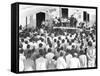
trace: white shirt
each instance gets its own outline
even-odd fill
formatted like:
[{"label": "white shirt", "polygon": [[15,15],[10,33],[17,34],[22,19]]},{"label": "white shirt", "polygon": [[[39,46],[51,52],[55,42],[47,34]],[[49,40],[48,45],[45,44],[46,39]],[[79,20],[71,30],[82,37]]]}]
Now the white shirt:
[{"label": "white shirt", "polygon": [[92,61],[93,60],[95,60],[96,56],[96,49],[95,48],[91,48],[87,50],[87,53],[88,59]]},{"label": "white shirt", "polygon": [[53,58],[54,57],[54,53],[50,52],[46,54],[46,57],[48,60]]},{"label": "white shirt", "polygon": [[72,35],[71,39],[74,39],[75,37],[75,35]]},{"label": "white shirt", "polygon": [[70,61],[72,57],[72,56],[73,55],[69,54],[65,56],[67,67],[68,69],[70,66]]},{"label": "white shirt", "polygon": [[35,43],[33,43],[33,47],[35,47],[35,49],[38,49],[38,45],[35,41]]},{"label": "white shirt", "polygon": [[46,51],[47,53],[49,48],[50,48],[48,44],[46,46]]},{"label": "white shirt", "polygon": [[27,43],[30,45],[30,49],[33,49],[34,43],[32,42]]},{"label": "white shirt", "polygon": [[25,38],[28,40],[31,38],[29,37]]},{"label": "white shirt", "polygon": [[65,69],[66,67],[66,63],[64,58],[63,57],[59,57],[57,60],[57,69]]},{"label": "white shirt", "polygon": [[96,53],[96,49],[94,48],[89,48],[87,51],[88,63],[88,67],[95,67],[95,63]]},{"label": "white shirt", "polygon": [[66,47],[71,50],[73,48],[71,47],[73,46],[69,45]]},{"label": "white shirt", "polygon": [[65,39],[65,36],[61,35],[61,39]]},{"label": "white shirt", "polygon": [[72,59],[71,57],[70,64],[70,68],[80,68],[80,62],[78,58],[74,57]]},{"label": "white shirt", "polygon": [[24,60],[26,59],[24,55],[23,54],[19,54],[19,71],[24,71]]},{"label": "white shirt", "polygon": [[26,50],[27,48],[27,44],[23,43],[22,42],[23,48],[23,50]]},{"label": "white shirt", "polygon": [[54,19],[55,23],[57,24],[59,21],[56,19]]},{"label": "white shirt", "polygon": [[44,30],[42,29],[39,30],[41,31],[39,32],[44,33]]},{"label": "white shirt", "polygon": [[28,43],[30,38],[28,37],[24,39],[24,41],[28,41]]},{"label": "white shirt", "polygon": [[24,71],[32,71],[36,68],[32,68],[36,65],[34,65],[34,61],[31,59],[26,59],[24,62],[24,69],[25,67]]},{"label": "white shirt", "polygon": [[77,45],[74,41],[72,44],[72,45],[76,46]]},{"label": "white shirt", "polygon": [[79,55],[80,65],[83,69],[85,67],[86,69],[87,65],[87,60],[86,55],[80,55],[80,57]]},{"label": "white shirt", "polygon": [[47,59],[43,58],[45,57],[41,57],[37,59],[36,60],[36,70],[46,70],[47,69],[47,65],[46,67],[47,63]]}]

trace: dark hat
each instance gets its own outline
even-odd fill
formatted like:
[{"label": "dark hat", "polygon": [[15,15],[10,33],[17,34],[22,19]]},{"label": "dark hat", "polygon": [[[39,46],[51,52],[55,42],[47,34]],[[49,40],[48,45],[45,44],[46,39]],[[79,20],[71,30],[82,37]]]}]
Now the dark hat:
[{"label": "dark hat", "polygon": [[92,42],[90,40],[88,43],[88,46],[92,47],[90,46],[92,46]]},{"label": "dark hat", "polygon": [[63,39],[62,42],[63,43],[66,41]]},{"label": "dark hat", "polygon": [[25,44],[28,44],[28,41],[25,41]]},{"label": "dark hat", "polygon": [[39,47],[42,47],[44,45],[41,43],[40,42]]},{"label": "dark hat", "polygon": [[27,46],[28,50],[30,47],[29,43]]},{"label": "dark hat", "polygon": [[55,42],[58,40],[54,39],[54,43]]}]

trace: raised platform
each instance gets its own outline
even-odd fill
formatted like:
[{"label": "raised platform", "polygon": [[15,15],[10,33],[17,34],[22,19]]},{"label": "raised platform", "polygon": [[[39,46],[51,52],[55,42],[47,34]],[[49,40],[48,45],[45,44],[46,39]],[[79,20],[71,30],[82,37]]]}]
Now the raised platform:
[{"label": "raised platform", "polygon": [[60,29],[65,30],[70,29],[82,31],[82,29],[75,27],[53,27],[53,29]]}]

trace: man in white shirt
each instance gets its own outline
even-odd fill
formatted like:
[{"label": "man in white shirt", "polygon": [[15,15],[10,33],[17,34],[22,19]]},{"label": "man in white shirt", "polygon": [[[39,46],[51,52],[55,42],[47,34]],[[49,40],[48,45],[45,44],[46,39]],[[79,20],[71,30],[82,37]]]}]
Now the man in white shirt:
[{"label": "man in white shirt", "polygon": [[33,46],[37,51],[38,47],[38,44],[39,43],[35,42],[34,41]]},{"label": "man in white shirt", "polygon": [[96,55],[96,49],[92,46],[92,42],[88,42],[88,44],[87,54],[88,60],[88,67],[95,67],[95,63]]},{"label": "man in white shirt", "polygon": [[26,59],[24,55],[24,52],[22,48],[20,51],[19,49],[19,71],[24,71],[24,62]]},{"label": "man in white shirt", "polygon": [[53,39],[53,45],[52,43],[54,49],[55,48],[57,47],[57,39],[55,39],[57,38]]},{"label": "man in white shirt", "polygon": [[38,45],[38,49],[42,49],[46,48],[46,44],[43,42],[41,42],[40,39],[37,43]]},{"label": "man in white shirt", "polygon": [[77,59],[78,54],[76,53],[74,53],[74,57],[72,59],[71,57],[70,64],[70,68],[80,68],[80,62],[78,57]]},{"label": "man in white shirt", "polygon": [[70,61],[73,56],[71,55],[73,54],[67,53],[67,55],[65,56],[67,67],[68,68],[70,68]]},{"label": "man in white shirt", "polygon": [[26,50],[27,48],[28,42],[26,41],[22,43],[23,47],[23,50]]},{"label": "man in white shirt", "polygon": [[36,70],[47,70],[47,60],[48,59],[44,58],[43,54],[44,56],[44,52],[43,51],[39,51],[40,55],[40,57],[36,59],[35,63],[36,65]]},{"label": "man in white shirt", "polygon": [[31,41],[30,40],[28,44],[30,45],[30,50],[32,50],[34,46],[34,43]]},{"label": "man in white shirt", "polygon": [[66,69],[67,66],[66,65],[65,58],[64,60],[63,53],[61,51],[60,56],[59,58],[58,56],[57,63],[57,69]]},{"label": "man in white shirt", "polygon": [[35,63],[33,58],[32,57],[32,51],[30,50],[27,52],[26,59],[24,62],[24,71],[31,71],[35,70]]},{"label": "man in white shirt", "polygon": [[87,66],[87,58],[83,51],[84,50],[80,51],[80,57],[79,55],[80,64],[81,68],[86,68]]},{"label": "man in white shirt", "polygon": [[67,49],[71,50],[72,49],[72,45],[68,45],[67,48]]},{"label": "man in white shirt", "polygon": [[42,35],[44,32],[44,31],[41,27],[40,32]]},{"label": "man in white shirt", "polygon": [[47,59],[48,60],[52,59],[54,56],[54,54],[50,48],[49,47],[48,52],[45,56]]}]

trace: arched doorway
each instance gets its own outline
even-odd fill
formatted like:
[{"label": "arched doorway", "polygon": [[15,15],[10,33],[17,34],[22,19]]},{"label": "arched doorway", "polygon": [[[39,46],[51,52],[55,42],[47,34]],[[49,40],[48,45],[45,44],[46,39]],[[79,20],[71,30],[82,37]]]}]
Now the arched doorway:
[{"label": "arched doorway", "polygon": [[45,19],[45,13],[44,12],[40,12],[36,14],[36,24],[38,29],[42,28],[41,27],[42,20],[43,22]]}]

